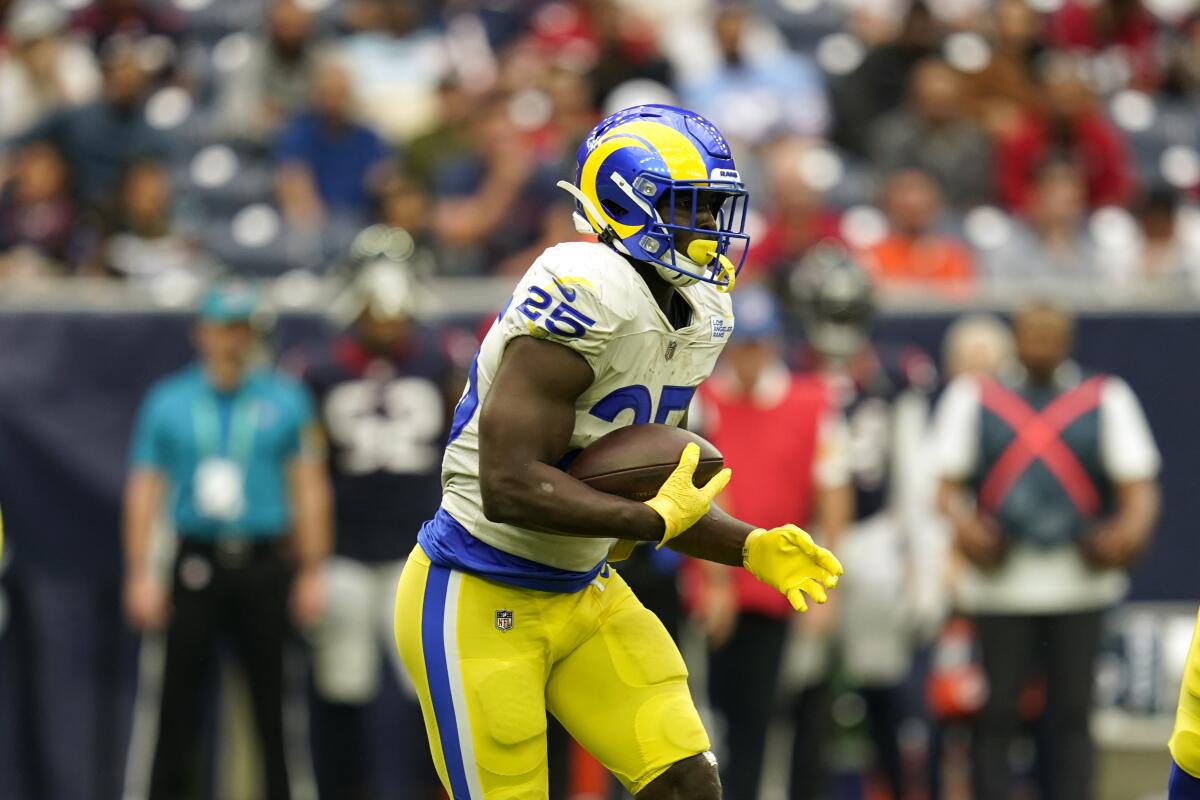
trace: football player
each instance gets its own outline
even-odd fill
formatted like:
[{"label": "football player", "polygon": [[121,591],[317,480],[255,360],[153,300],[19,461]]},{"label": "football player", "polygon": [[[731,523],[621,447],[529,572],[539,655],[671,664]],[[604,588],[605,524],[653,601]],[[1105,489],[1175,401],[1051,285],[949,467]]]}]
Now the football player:
[{"label": "football player", "polygon": [[[870,339],[875,303],[871,279],[840,244],[828,240],[813,248],[792,273],[788,288],[803,323],[808,342],[801,361],[827,383],[833,405],[844,415],[849,432],[849,464],[854,493],[854,520],[838,549],[851,574],[838,593],[836,615],[843,623],[835,627],[811,626],[807,650],[836,652],[840,666],[864,701],[878,768],[894,797],[902,795],[903,783],[899,733],[907,714],[903,686],[912,669],[915,644],[930,638],[941,618],[938,573],[934,571],[945,546],[934,539],[933,487],[922,462],[931,394],[937,376],[932,360],[916,347]],[[812,713],[828,700],[830,673],[808,675],[795,712],[798,729],[792,760],[793,797],[807,796],[805,791],[819,791],[823,766],[814,762],[815,722],[823,715]]]},{"label": "football player", "polygon": [[722,513],[712,501],[731,477],[726,469],[701,488],[692,483],[699,449],[690,444],[657,495],[644,503],[596,491],[564,472],[569,455],[619,427],[637,423],[681,424],[695,388],[709,373],[734,328],[729,292],[744,253],[747,194],[724,137],[703,117],[676,107],[649,105],[625,109],[603,120],[579,147],[575,183],[559,183],[577,199],[577,225],[600,241],[556,244],[536,259],[482,342],[454,416],[443,466],[441,509],[422,529],[397,588],[396,637],[402,660],[418,690],[438,775],[454,799],[547,798],[546,715],[548,711],[640,800],[717,800],[721,788],[709,741],[688,691],[684,661],[659,620],[640,603],[608,561],[640,542],[654,542],[697,557],[742,567],[785,594],[799,612],[824,599],[842,571],[837,559],[793,524],[766,531]]},{"label": "football player", "polygon": [[[441,337],[420,326],[414,319],[421,301],[418,285],[407,264],[381,259],[366,263],[332,306],[332,316],[346,328],[333,342],[289,358],[289,366],[300,375],[316,399],[329,451],[329,471],[335,499],[335,550],[324,566],[328,595],[325,613],[311,631],[316,697],[313,706],[314,754],[321,797],[372,797],[366,712],[380,691],[382,646],[391,639],[391,603],[403,564],[423,521],[436,510],[440,496],[439,466],[453,402],[462,388],[461,370],[455,369]],[[432,772],[423,746],[420,752],[399,754],[411,762],[406,797],[434,797]],[[394,648],[387,646],[391,664],[400,672]]]}]

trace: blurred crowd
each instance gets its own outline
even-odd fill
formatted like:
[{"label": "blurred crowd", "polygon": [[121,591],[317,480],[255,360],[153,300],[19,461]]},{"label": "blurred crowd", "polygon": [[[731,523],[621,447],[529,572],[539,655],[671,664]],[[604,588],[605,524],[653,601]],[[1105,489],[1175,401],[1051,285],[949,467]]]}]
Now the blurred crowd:
[{"label": "blurred crowd", "polygon": [[750,2],[583,0],[433,3],[374,0],[0,0],[0,274],[6,281],[65,274],[198,283],[225,271],[267,278],[298,270],[321,275],[345,259],[356,233],[377,223],[401,232],[393,241],[433,275],[519,274],[543,246],[575,235],[555,180],[570,176],[576,145],[602,114],[638,102],[676,102],[712,118],[730,139],[753,200],[751,269],[765,274],[789,270],[815,241],[835,237],[860,254],[886,291],[937,289],[954,297],[970,296],[981,285],[1067,284],[1105,292],[1115,303],[1138,292],[1175,296],[1199,282],[1200,218],[1194,204],[1200,173],[1195,102],[1200,83],[1200,17],[1187,0],[765,0]]},{"label": "blurred crowd", "polygon": [[[966,797],[972,761],[978,797],[1034,796],[1091,797],[1086,777],[1063,794],[1055,764],[1089,775],[1092,756],[1085,729],[1101,612],[1124,591],[1121,574],[1149,537],[1150,511],[1088,552],[1058,540],[1063,571],[1042,582],[1065,590],[1046,605],[991,603],[986,569],[1004,558],[989,516],[955,515],[957,494],[983,473],[979,454],[934,453],[949,381],[1002,375],[1012,388],[1074,392],[1083,374],[1070,360],[1072,319],[1050,304],[1027,308],[1013,332],[995,317],[971,317],[950,328],[941,361],[900,343],[870,340],[876,301],[912,295],[966,302],[988,291],[1095,294],[1112,304],[1200,293],[1200,15],[1189,0],[550,0],[0,0],[0,287],[74,276],[191,293],[227,275],[267,281],[354,273],[336,335],[282,359],[311,405],[296,417],[324,428],[335,513],[314,561],[327,559],[323,602],[292,600],[292,622],[309,629],[314,780],[324,797],[434,796],[414,708],[390,669],[390,591],[418,524],[437,507],[437,459],[475,340],[419,326],[427,278],[517,277],[547,245],[577,237],[559,178],[571,178],[577,145],[603,115],[640,102],[677,103],[709,116],[728,137],[751,192],[750,246],[738,303],[738,337],[706,400],[763,410],[786,395],[790,368],[821,383],[796,388],[798,405],[828,394],[845,452],[838,463],[808,470],[814,496],[753,492],[803,503],[786,514],[842,530],[848,574],[841,607],[791,625],[791,614],[749,604],[721,577],[646,548],[619,569],[679,636],[711,706],[731,797],[787,796]],[[113,796],[128,735],[54,681],[31,699],[27,797]],[[82,674],[92,665],[52,622],[116,607],[115,593],[66,595],[14,561],[9,581],[26,617],[31,681],[51,662]],[[1088,407],[1085,462],[1097,484],[1153,483],[1159,462],[1135,400],[1117,398],[1135,433],[1119,448],[1099,445],[1098,407]],[[557,741],[552,797],[601,796],[580,754]],[[1028,616],[1067,616],[1057,672],[1026,651]],[[127,797],[173,781],[172,765],[151,767],[154,733],[128,750]],[[127,621],[146,631],[165,625],[163,585],[124,586]],[[962,744],[972,724],[995,755],[1011,744],[1075,742],[1072,760],[1051,749],[1013,765]],[[1009,661],[981,658],[971,623],[954,612],[1012,623],[982,630]],[[257,345],[244,316],[215,309],[207,322],[235,327],[237,358]],[[123,720],[129,703],[97,678],[88,695]],[[1077,688],[1065,713],[1044,687],[1065,677]],[[230,554],[192,546],[178,555],[220,567]],[[1135,467],[1115,466],[1097,448],[1142,453]],[[382,722],[364,713],[383,693],[397,714]],[[199,733],[174,740],[176,773]],[[405,274],[364,268],[364,248]],[[697,406],[696,426],[716,437],[717,419]],[[279,700],[276,675],[252,692]],[[281,587],[273,625],[288,627]],[[1088,581],[1102,565],[1112,574],[1099,590]],[[770,438],[775,428],[753,423],[745,431]],[[291,557],[262,547],[268,566]],[[196,703],[190,685],[166,693]]]}]

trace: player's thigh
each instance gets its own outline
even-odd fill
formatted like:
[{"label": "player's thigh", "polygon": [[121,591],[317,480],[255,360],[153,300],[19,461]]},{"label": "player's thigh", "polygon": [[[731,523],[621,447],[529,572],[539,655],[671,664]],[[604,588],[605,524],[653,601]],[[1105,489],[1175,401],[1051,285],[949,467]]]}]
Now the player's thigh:
[{"label": "player's thigh", "polygon": [[[337,703],[365,703],[375,695],[378,685],[379,652],[376,635],[376,621],[380,615],[370,567],[350,559],[334,557],[328,560],[325,567],[327,602],[325,612],[310,634],[314,663],[314,677],[317,690],[324,699]],[[387,614],[392,614],[393,604],[389,601]]]},{"label": "player's thigh", "polygon": [[710,743],[687,687],[687,670],[675,644],[657,617],[640,603],[619,576],[608,584],[607,592],[614,592],[611,609],[595,634],[552,668],[546,696],[549,709],[574,737],[635,795],[677,763],[709,750]]},{"label": "player's thigh", "polygon": [[[544,697],[547,668],[546,644],[539,621],[542,615],[533,594],[432,565],[418,549],[409,558],[398,587],[395,631],[401,659],[416,688],[439,777],[455,800],[544,800],[547,796],[546,715]],[[497,611],[512,611],[513,626],[497,625]]]},{"label": "player's thigh", "polygon": [[404,691],[410,698],[415,699],[415,692],[400,660],[398,650],[390,645],[393,640],[396,621],[395,615],[396,595],[398,584],[406,562],[401,560],[376,563],[371,565],[373,633],[378,642],[385,642],[386,664],[385,669],[391,668]]}]

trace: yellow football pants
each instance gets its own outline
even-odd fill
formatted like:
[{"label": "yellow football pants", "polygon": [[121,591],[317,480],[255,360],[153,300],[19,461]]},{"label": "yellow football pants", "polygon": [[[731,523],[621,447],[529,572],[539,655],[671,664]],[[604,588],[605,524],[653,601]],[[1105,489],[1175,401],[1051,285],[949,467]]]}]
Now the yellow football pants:
[{"label": "yellow football pants", "polygon": [[707,750],[710,745],[686,685],[687,672],[681,656],[660,621],[639,602],[622,578],[610,566],[586,589],[573,594],[549,593],[501,584],[455,570],[433,566],[418,546],[409,558],[397,590],[395,633],[401,658],[418,692],[433,757],[441,782],[455,800],[546,800],[548,794],[546,719],[547,710],[635,795],[673,764]]},{"label": "yellow football pants", "polygon": [[1173,733],[1169,741],[1169,749],[1175,762],[1183,770],[1194,777],[1200,778],[1200,616],[1199,614],[1184,669]]}]

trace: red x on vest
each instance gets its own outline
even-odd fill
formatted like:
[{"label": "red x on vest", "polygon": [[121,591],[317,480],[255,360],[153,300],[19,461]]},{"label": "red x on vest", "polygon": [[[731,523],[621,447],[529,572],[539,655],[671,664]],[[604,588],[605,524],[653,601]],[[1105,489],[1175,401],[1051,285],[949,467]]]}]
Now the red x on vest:
[{"label": "red x on vest", "polygon": [[993,512],[999,508],[1018,479],[1035,459],[1040,460],[1060,483],[1081,515],[1089,517],[1099,511],[1100,503],[1099,494],[1089,475],[1077,457],[1061,439],[1061,432],[1075,421],[1098,406],[1104,381],[1104,376],[1095,376],[1057,397],[1040,412],[1034,410],[1022,397],[993,380],[984,380],[981,385],[981,403],[1010,427],[1016,436],[992,466],[983,480],[979,493],[979,501],[983,507]]}]

